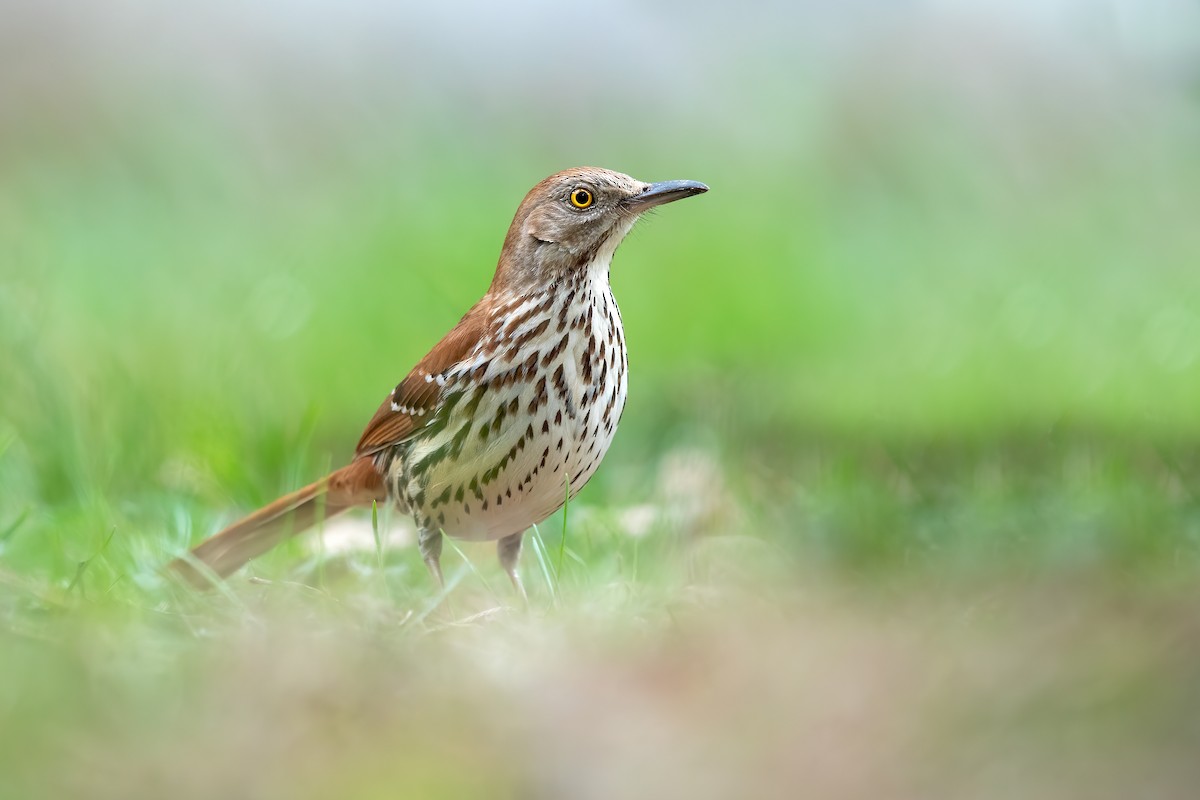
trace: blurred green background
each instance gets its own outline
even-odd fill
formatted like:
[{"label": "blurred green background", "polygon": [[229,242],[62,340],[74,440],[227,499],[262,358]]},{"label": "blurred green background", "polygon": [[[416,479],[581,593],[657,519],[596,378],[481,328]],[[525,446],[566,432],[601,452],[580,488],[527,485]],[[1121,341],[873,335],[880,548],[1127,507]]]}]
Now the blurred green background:
[{"label": "blurred green background", "polygon": [[[743,679],[812,738],[832,711],[743,653],[797,659],[813,686],[838,688],[882,714],[935,720],[868,746],[865,769],[822,767],[825,796],[878,796],[881,785],[934,795],[1116,796],[1155,773],[1166,797],[1197,777],[1185,754],[1197,739],[1195,580],[1200,563],[1200,7],[1184,0],[969,2],[494,4],[83,3],[6,1],[0,26],[0,683],[0,758],[13,796],[234,796],[380,796],[456,796],[500,788],[516,796],[642,796],[661,784],[696,798],[726,784],[680,779],[724,741],[690,735],[708,686],[736,709]],[[642,222],[616,256],[612,278],[630,341],[631,396],[613,451],[572,512],[560,555],[561,518],[523,560],[535,580],[533,609],[475,631],[480,610],[512,604],[486,551],[467,550],[450,603],[432,591],[411,548],[326,553],[323,543],[294,543],[255,568],[270,584],[237,582],[204,600],[178,594],[157,572],[163,562],[241,513],[345,460],[380,399],[486,289],[510,216],[527,189],[546,174],[588,163],[650,180],[701,179],[713,191]],[[547,689],[581,646],[618,673],[611,709],[633,707],[660,679],[681,693],[653,721],[681,728],[655,778],[595,783],[580,719],[605,709],[569,708],[593,682]],[[327,711],[349,728],[378,701],[371,733],[416,756],[396,764],[351,736],[265,749],[255,726],[281,714],[299,731],[327,731]],[[548,748],[556,770],[507,751],[506,707],[532,703],[557,709],[517,742],[580,741]],[[441,686],[434,665],[470,684],[475,656],[509,660],[520,643],[559,655],[524,667],[518,689],[493,669],[468,692]],[[723,778],[755,774],[762,796],[792,796],[791,754],[763,762],[732,757]],[[850,747],[880,720],[868,712],[853,725],[795,747]],[[468,749],[497,783],[454,772],[453,738],[469,727]],[[238,753],[203,770],[177,770],[182,753],[212,746]],[[297,754],[328,750],[309,784],[285,768]],[[398,690],[379,648],[419,676]],[[899,677],[861,665],[898,648]],[[950,699],[904,678],[946,676]],[[284,645],[261,652],[254,631],[278,629]],[[621,739],[633,723],[609,712],[607,735]],[[68,780],[48,777],[65,756],[79,767]],[[1065,638],[1062,662],[1030,668]],[[628,777],[637,756],[608,743]],[[406,722],[415,701],[429,736]],[[788,619],[815,626],[816,648]],[[313,695],[334,709],[300,714]],[[309,666],[288,683],[292,654]],[[232,693],[242,712],[215,711]],[[1092,755],[1107,767],[1085,780]]]}]

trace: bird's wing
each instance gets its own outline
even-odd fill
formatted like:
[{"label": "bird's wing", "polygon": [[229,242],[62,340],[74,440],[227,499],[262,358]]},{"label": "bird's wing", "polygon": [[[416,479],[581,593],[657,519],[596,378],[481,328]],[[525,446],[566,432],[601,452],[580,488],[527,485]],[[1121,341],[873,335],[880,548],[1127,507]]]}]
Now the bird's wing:
[{"label": "bird's wing", "polygon": [[409,438],[432,420],[444,394],[444,374],[467,357],[476,347],[486,330],[487,313],[482,302],[473,307],[460,321],[414,368],[395,388],[383,402],[366,427],[356,449],[356,457],[369,456]]}]

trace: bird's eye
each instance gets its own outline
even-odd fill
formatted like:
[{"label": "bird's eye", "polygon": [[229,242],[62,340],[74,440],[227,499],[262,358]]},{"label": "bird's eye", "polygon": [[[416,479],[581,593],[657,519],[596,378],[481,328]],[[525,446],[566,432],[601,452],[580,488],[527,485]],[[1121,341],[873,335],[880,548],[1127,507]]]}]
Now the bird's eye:
[{"label": "bird's eye", "polygon": [[585,209],[591,206],[594,202],[594,197],[591,191],[583,188],[577,188],[570,195],[570,202],[576,209]]}]

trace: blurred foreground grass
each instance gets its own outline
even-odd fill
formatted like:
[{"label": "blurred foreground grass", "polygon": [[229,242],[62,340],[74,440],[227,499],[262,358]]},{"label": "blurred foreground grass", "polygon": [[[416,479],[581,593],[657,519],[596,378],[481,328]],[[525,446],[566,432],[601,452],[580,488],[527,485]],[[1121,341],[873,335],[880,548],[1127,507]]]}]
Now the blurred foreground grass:
[{"label": "blurred foreground grass", "polygon": [[[147,12],[145,43],[128,55],[119,13],[60,28],[30,4],[2,38],[0,133],[0,797],[1012,797],[1190,796],[1196,783],[1200,441],[1200,163],[1192,147],[1200,118],[1189,84],[1134,68],[1107,53],[928,19],[857,33],[860,42],[820,61],[792,39],[829,28],[723,19],[719,8],[661,19],[620,10],[614,48],[649,60],[617,90],[584,72],[566,93],[533,62],[496,59],[494,75],[448,63],[491,23],[453,20],[453,37],[373,50],[366,30],[298,28],[219,47]],[[651,179],[704,179],[714,191],[644,222],[618,254],[612,275],[631,341],[632,394],[615,447],[568,519],[550,519],[522,558],[533,602],[518,610],[488,548],[448,551],[449,596],[432,588],[402,522],[383,516],[390,547],[380,554],[361,517],[281,548],[215,594],[190,596],[163,582],[159,567],[201,536],[344,459],[380,398],[485,288],[511,212],[528,186],[552,170],[589,161]],[[49,56],[23,45],[20,21],[71,44]],[[708,59],[674,72],[680,52],[703,49]],[[413,36],[389,17],[377,27],[388,36]],[[315,47],[344,37],[355,56]],[[411,82],[416,60],[436,84]]]}]

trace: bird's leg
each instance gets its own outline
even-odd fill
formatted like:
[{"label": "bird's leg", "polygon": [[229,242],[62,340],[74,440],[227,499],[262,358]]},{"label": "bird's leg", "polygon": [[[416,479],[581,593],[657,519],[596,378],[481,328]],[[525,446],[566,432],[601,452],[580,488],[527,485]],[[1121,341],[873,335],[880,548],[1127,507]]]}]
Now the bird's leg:
[{"label": "bird's leg", "polygon": [[444,590],[444,582],[440,565],[440,557],[442,552],[443,536],[441,530],[430,530],[422,528],[418,534],[418,543],[420,552],[426,565],[439,587]]},{"label": "bird's leg", "polygon": [[523,532],[519,532],[499,539],[497,543],[497,551],[500,563],[512,582],[515,589],[524,601],[528,602],[528,597],[517,570],[517,566],[522,546]]}]

